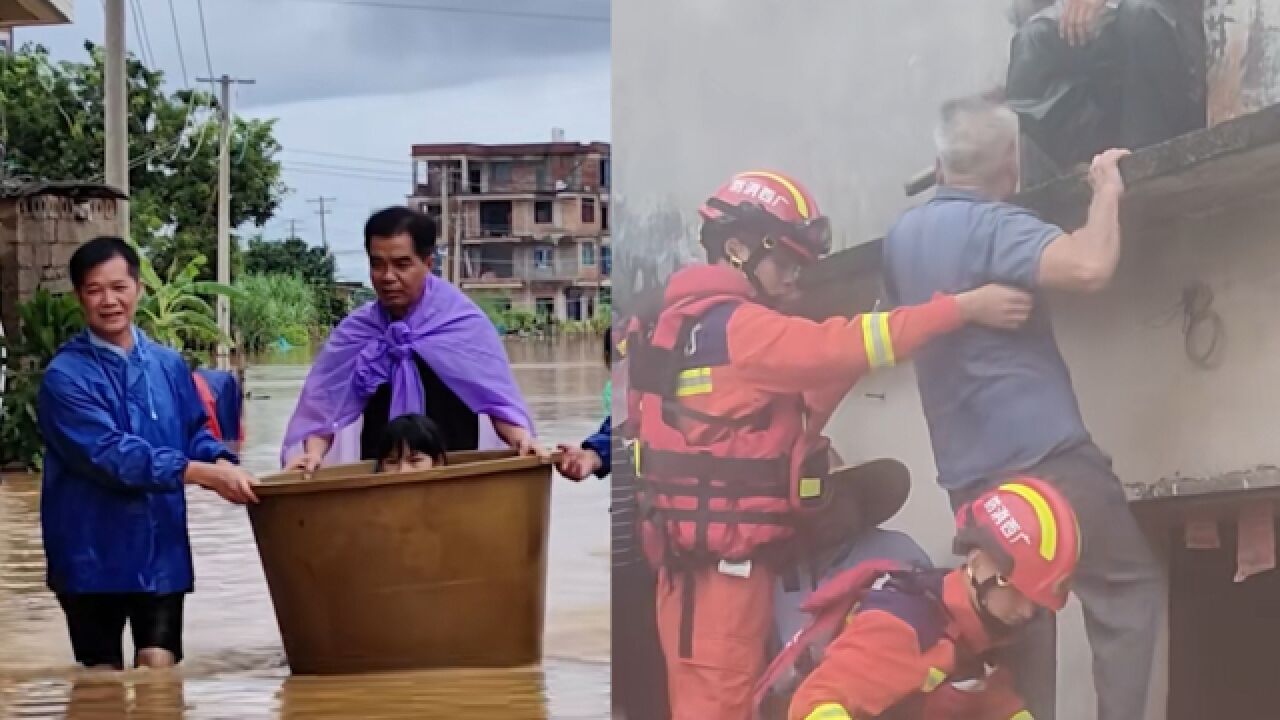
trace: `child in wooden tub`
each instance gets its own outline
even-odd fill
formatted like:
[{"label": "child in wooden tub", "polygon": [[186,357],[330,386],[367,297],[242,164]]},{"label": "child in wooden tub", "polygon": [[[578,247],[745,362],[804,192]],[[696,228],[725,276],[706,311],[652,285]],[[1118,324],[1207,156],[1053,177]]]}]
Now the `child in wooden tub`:
[{"label": "child in wooden tub", "polygon": [[424,414],[406,414],[398,417],[388,423],[383,436],[375,472],[410,472],[430,469],[438,465],[442,466],[447,464],[446,450],[443,433],[435,422]]}]

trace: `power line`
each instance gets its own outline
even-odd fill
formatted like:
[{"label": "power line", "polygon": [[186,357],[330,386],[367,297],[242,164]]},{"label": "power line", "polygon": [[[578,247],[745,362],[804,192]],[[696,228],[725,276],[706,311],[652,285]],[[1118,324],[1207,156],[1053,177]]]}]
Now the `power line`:
[{"label": "power line", "polygon": [[536,20],[554,20],[574,22],[586,22],[608,24],[611,20],[605,16],[518,11],[438,5],[423,5],[385,0],[292,0],[296,2],[309,2],[319,4],[342,5],[356,7],[364,7],[464,15],[479,15]]},{"label": "power line", "polygon": [[406,164],[406,160],[395,160],[388,158],[384,158],[320,151],[286,148],[283,151],[297,154],[346,159],[375,163],[392,164],[402,167]]},{"label": "power line", "polygon": [[402,185],[406,184],[406,179],[396,179],[385,177],[370,176],[351,173],[343,173],[337,172],[294,167],[286,165],[284,169],[288,171],[301,174],[343,178]]},{"label": "power line", "polygon": [[[182,44],[181,38],[181,34],[174,4],[174,0],[168,0],[173,32],[175,38],[184,87],[190,88],[187,67],[185,63],[185,55]],[[209,75],[212,76],[211,70]]]},{"label": "power line", "polygon": [[211,59],[211,55],[203,4],[203,0],[197,0],[197,5],[205,57],[206,61],[210,86],[212,90],[216,91],[216,76],[213,70],[213,65]]},{"label": "power line", "polygon": [[408,184],[411,180],[411,176],[407,173],[401,174],[367,168],[363,168],[344,165],[317,163],[302,161],[289,163],[289,167],[312,170],[329,171],[336,171],[341,173],[357,175],[363,177],[390,180]]},{"label": "power line", "polygon": [[149,36],[142,13],[139,0],[129,0],[133,22],[139,45],[139,56],[148,66],[154,68],[156,64],[154,51],[150,43]]}]

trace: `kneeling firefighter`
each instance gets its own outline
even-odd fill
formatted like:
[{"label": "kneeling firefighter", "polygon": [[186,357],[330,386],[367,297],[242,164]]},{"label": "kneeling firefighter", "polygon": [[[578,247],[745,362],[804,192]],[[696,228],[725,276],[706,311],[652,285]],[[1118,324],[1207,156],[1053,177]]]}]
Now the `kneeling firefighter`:
[{"label": "kneeling firefighter", "polygon": [[676,271],[651,317],[635,317],[628,329],[630,415],[637,434],[633,447],[644,553],[659,570],[656,599],[659,634],[667,666],[672,717],[676,720],[744,720],[752,715],[752,688],[762,671],[772,622],[772,595],[778,560],[774,551],[795,534],[798,513],[820,506],[829,448],[820,431],[860,375],[909,356],[926,341],[972,321],[1003,328],[1018,327],[1030,311],[1029,294],[995,284],[953,296],[940,295],[923,305],[820,322],[784,315],[774,308],[797,295],[799,271],[829,251],[832,231],[811,194],[796,181],[776,172],[750,171],[735,175],[701,206],[701,240],[709,263]]},{"label": "kneeling firefighter", "polygon": [[795,690],[788,716],[791,720],[844,720],[874,718],[901,720],[1033,720],[1015,691],[1010,670],[998,663],[997,654],[1036,613],[1061,611],[1079,558],[1080,536],[1075,514],[1066,499],[1051,485],[1036,478],[1017,478],[991,489],[958,513],[955,550],[967,560],[955,570],[904,570],[895,562],[870,560],[833,578],[810,597],[806,605],[814,620],[792,640],[765,673],[757,689],[758,701],[800,667],[794,662],[804,655],[823,658]]}]

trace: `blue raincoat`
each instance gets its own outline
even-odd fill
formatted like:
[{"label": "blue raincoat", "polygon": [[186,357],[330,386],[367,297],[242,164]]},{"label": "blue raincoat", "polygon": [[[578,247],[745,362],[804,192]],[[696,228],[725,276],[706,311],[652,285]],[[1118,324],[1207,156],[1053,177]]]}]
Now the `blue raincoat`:
[{"label": "blue raincoat", "polygon": [[611,416],[606,416],[597,432],[585,440],[581,447],[585,449],[593,450],[602,459],[602,466],[595,474],[602,479],[610,475],[611,465]]},{"label": "blue raincoat", "polygon": [[162,594],[193,591],[194,575],[187,529],[183,478],[189,460],[213,462],[220,458],[239,460],[207,431],[205,414],[188,367],[176,352],[153,342],[135,328],[135,346],[128,354],[84,331],[63,346],[47,368],[38,396],[38,421],[46,446],[41,503],[41,516],[50,590],[61,593],[141,592]]}]

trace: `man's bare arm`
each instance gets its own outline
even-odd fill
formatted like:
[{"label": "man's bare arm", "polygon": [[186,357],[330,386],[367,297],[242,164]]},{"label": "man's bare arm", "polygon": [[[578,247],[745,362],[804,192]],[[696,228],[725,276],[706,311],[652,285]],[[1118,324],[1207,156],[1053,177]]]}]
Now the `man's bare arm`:
[{"label": "man's bare arm", "polygon": [[1082,293],[1093,293],[1104,289],[1111,281],[1119,261],[1121,236],[1119,217],[1120,199],[1124,192],[1124,183],[1116,163],[1129,152],[1121,150],[1110,150],[1095,158],[1090,170],[1090,182],[1094,190],[1086,224],[1074,233],[1064,234],[1049,243],[1041,255],[1038,284],[1043,287]]}]

